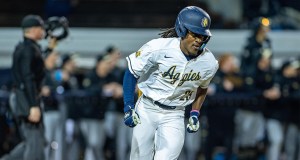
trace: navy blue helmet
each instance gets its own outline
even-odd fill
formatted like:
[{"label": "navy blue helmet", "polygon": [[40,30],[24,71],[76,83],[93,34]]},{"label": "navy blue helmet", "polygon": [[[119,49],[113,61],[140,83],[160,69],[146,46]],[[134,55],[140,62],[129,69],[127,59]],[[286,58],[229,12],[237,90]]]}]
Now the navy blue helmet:
[{"label": "navy blue helmet", "polygon": [[180,11],[176,20],[175,27],[176,32],[179,37],[185,37],[187,33],[188,30],[194,33],[210,37],[211,35],[211,33],[209,29],[210,27],[211,21],[210,17],[207,12],[200,8],[195,6],[189,6],[184,8]]}]

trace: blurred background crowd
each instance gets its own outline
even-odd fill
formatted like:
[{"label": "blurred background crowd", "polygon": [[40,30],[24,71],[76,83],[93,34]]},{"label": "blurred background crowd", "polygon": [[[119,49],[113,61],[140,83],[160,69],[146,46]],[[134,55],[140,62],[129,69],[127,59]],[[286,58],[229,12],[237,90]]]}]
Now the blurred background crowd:
[{"label": "blurred background crowd", "polygon": [[[72,40],[80,37],[72,36],[72,28],[80,28],[83,34],[92,29],[100,29],[116,28],[123,32],[122,28],[145,29],[155,29],[172,27],[179,10],[188,5],[195,5],[207,10],[212,19],[212,42],[219,37],[218,33],[224,33],[234,31],[242,31],[244,35],[243,46],[227,46],[226,50],[215,52],[213,44],[209,47],[218,59],[220,67],[209,87],[207,98],[202,108],[200,118],[201,130],[195,134],[187,134],[183,150],[180,159],[185,160],[203,159],[292,160],[300,160],[300,52],[292,52],[299,49],[299,41],[285,42],[284,34],[300,37],[300,2],[293,0],[177,0],[46,0],[28,0],[24,1],[12,0],[0,1],[0,33],[9,28],[18,28],[23,17],[28,14],[38,14],[46,19],[53,16],[64,16],[69,20],[71,38],[64,39],[59,46],[67,45],[71,48],[78,48],[80,44],[72,45]],[[44,112],[45,136],[48,142],[45,152],[48,158],[57,160],[102,159],[120,160],[127,159],[130,149],[132,129],[127,127],[123,124],[123,96],[122,85],[123,75],[126,65],[124,58],[131,53],[136,51],[140,46],[129,46],[133,50],[123,49],[119,43],[112,43],[108,44],[103,40],[103,44],[99,44],[102,48],[97,52],[91,54],[83,45],[81,50],[62,50],[58,49],[44,59],[47,72],[41,92]],[[20,137],[15,119],[10,110],[9,96],[14,87],[11,80],[10,65],[0,65],[0,156],[8,152],[20,141]],[[1,63],[10,60],[14,47],[9,51],[0,49]],[[281,50],[280,54],[274,53],[274,48],[286,48],[280,44],[289,44],[289,50]],[[117,42],[121,38],[117,34],[105,35]],[[5,39],[10,36],[0,38],[1,45],[5,44]],[[276,32],[280,32],[279,36],[268,36]],[[139,30],[137,37],[143,35],[143,30]],[[102,35],[95,35],[96,39],[101,39]],[[237,50],[230,50],[230,47],[240,48]],[[275,47],[273,41],[279,42]],[[151,39],[143,39],[144,43]],[[9,32],[18,32],[17,29]],[[190,107],[185,110],[189,113]],[[68,44],[62,43],[67,40]],[[18,42],[17,38],[14,43]]]},{"label": "blurred background crowd", "polygon": [[26,0],[23,4],[17,0],[12,0],[8,1],[2,1],[0,7],[0,25],[9,27],[14,26],[19,26],[19,21],[24,15],[24,13],[34,13],[39,14],[45,17],[58,16],[67,16],[73,27],[113,27],[136,28],[153,27],[162,28],[172,26],[179,10],[185,6],[190,5],[195,5],[200,6],[209,13],[214,22],[211,27],[218,29],[235,29],[248,28],[249,23],[256,17],[261,16],[272,17],[273,21],[273,28],[280,29],[299,29],[299,12],[300,6],[298,1],[292,0],[229,0],[225,1],[217,0],[158,0],[75,0]]}]

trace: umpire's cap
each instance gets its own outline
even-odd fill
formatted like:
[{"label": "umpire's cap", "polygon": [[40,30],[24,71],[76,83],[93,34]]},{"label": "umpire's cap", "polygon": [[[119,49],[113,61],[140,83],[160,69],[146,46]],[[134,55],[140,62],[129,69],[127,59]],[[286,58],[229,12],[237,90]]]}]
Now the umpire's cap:
[{"label": "umpire's cap", "polygon": [[25,16],[22,20],[21,25],[21,27],[24,29],[32,27],[39,27],[39,26],[44,28],[44,22],[42,18],[40,16],[36,15],[29,15]]}]

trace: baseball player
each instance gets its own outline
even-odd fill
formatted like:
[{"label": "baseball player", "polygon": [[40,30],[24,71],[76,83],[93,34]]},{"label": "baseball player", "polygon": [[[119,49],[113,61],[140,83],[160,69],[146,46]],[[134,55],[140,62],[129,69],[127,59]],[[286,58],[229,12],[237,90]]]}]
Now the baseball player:
[{"label": "baseball player", "polygon": [[[186,106],[192,105],[189,121],[186,128],[189,133],[197,132],[199,128],[199,122],[198,118],[200,114],[199,110],[205,98],[208,86],[218,68],[218,63],[213,55],[205,46],[211,37],[211,33],[209,29],[211,22],[210,16],[205,11],[198,7],[194,6],[188,6],[181,10],[176,20],[175,27],[166,30],[160,34],[162,38],[155,39],[150,41],[141,47],[137,52],[133,53],[126,58],[128,62],[128,68],[124,76],[123,86],[124,94],[124,123],[128,126],[133,127],[133,133],[130,159],[156,160],[161,159],[167,160],[172,159],[177,159],[180,153],[184,143],[185,132],[184,121],[184,111]],[[142,94],[134,106],[134,95],[136,83]]]}]

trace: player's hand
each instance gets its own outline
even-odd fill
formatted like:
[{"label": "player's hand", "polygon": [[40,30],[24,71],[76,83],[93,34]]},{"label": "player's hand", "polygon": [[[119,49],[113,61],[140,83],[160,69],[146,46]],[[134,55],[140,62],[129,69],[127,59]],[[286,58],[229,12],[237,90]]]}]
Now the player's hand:
[{"label": "player's hand", "polygon": [[141,123],[139,117],[139,116],[135,111],[134,109],[132,109],[128,110],[126,113],[125,111],[124,121],[125,125],[129,126],[130,127],[135,127],[136,125]]},{"label": "player's hand", "polygon": [[192,133],[194,133],[198,131],[199,127],[200,126],[198,117],[199,115],[199,111],[194,111],[193,109],[190,113],[189,123],[187,125],[187,132]]},{"label": "player's hand", "polygon": [[34,106],[30,108],[30,113],[28,119],[28,120],[33,123],[38,123],[40,120],[41,116],[41,112],[39,107],[38,106]]}]

